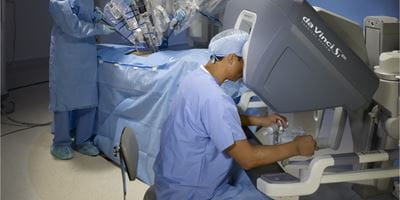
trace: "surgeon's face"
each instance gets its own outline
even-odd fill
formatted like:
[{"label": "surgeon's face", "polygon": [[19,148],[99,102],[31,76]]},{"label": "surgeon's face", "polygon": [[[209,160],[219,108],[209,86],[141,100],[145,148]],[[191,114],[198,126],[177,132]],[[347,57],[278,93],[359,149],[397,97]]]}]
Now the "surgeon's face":
[{"label": "surgeon's face", "polygon": [[242,57],[239,57],[234,54],[230,54],[228,57],[229,61],[228,61],[230,65],[229,70],[229,77],[228,79],[232,81],[236,81],[243,77],[243,67],[244,63]]}]

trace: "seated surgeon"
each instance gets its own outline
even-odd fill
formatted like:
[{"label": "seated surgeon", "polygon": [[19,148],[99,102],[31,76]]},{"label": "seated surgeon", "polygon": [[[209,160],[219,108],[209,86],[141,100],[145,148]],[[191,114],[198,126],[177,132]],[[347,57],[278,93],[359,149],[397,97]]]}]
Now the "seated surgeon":
[{"label": "seated surgeon", "polygon": [[211,59],[207,64],[187,75],[180,84],[177,94],[171,106],[169,114],[162,130],[160,150],[154,165],[155,174],[155,187],[157,200],[172,200],[241,199],[246,200],[269,199],[265,195],[258,191],[252,184],[243,169],[248,170],[262,165],[266,165],[298,155],[308,156],[313,154],[315,149],[315,142],[311,136],[298,136],[294,141],[284,144],[269,146],[253,145],[248,142],[241,126],[255,125],[260,126],[269,126],[281,120],[286,123],[286,118],[277,114],[266,116],[253,116],[239,115],[237,108],[231,97],[224,93],[220,86],[225,80],[235,81],[241,78],[243,69],[242,48],[249,36],[246,32],[230,29],[220,33],[211,40],[209,47]]}]

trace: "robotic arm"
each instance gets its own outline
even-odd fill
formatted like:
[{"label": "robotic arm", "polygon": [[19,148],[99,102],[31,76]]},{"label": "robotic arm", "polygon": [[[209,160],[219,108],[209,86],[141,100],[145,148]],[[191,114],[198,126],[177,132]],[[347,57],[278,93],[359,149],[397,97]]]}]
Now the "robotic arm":
[{"label": "robotic arm", "polygon": [[114,27],[118,33],[135,46],[141,46],[149,49],[154,52],[161,46],[165,38],[167,38],[174,32],[175,34],[179,33],[188,28],[191,22],[197,17],[199,13],[212,13],[220,8],[222,4],[225,0],[111,0],[104,8],[104,15],[103,20],[108,24]]}]

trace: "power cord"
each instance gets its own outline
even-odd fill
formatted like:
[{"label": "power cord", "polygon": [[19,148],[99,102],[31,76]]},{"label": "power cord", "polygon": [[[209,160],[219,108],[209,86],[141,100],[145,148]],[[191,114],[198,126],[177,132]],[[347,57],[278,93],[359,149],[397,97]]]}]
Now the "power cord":
[{"label": "power cord", "polygon": [[[52,122],[40,123],[38,123],[26,122],[15,119],[9,116],[10,114],[14,112],[15,108],[15,103],[6,96],[5,99],[2,99],[1,104],[1,113],[2,117],[1,124],[6,125],[20,127],[19,129],[11,131],[5,133],[0,136],[1,137],[15,133],[25,130],[33,128],[46,126],[51,125]],[[4,116],[8,121],[3,121]]]},{"label": "power cord", "polygon": [[[6,136],[15,133],[25,130],[26,130],[38,127],[42,127],[46,126],[51,125],[52,122],[40,123],[34,123],[21,121],[13,118],[9,116],[10,114],[14,112],[15,108],[15,103],[12,101],[8,99],[8,97],[4,100],[2,100],[1,107],[1,111],[2,119],[1,124],[6,125],[20,127],[19,129],[7,132],[1,135],[0,137]],[[3,121],[4,116],[8,121]]]},{"label": "power cord", "polygon": [[38,82],[26,85],[20,86],[13,88],[8,89],[9,93],[11,91],[13,91],[29,87],[43,84],[48,83],[50,82],[48,81],[42,81]]},{"label": "power cord", "polygon": [[35,127],[46,126],[51,124],[51,122],[41,123],[35,123],[25,122],[14,119],[7,115],[6,114],[6,118],[10,121],[15,123],[15,125],[19,125],[31,127]]},{"label": "power cord", "polygon": [[1,138],[2,137],[12,134],[22,131],[38,127],[42,127],[51,125],[52,122],[41,123],[37,123],[25,122],[17,120],[4,113],[4,115],[2,110],[2,115],[4,116],[10,121],[14,123],[11,123],[3,121],[2,120],[1,124],[15,126],[20,127],[24,127],[19,129],[7,132],[3,134],[1,134]]}]

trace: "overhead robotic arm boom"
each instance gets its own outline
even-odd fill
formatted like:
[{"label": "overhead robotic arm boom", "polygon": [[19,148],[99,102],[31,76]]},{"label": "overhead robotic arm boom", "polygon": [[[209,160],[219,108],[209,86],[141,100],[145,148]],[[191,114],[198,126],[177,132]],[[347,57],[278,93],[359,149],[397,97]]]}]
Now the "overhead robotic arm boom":
[{"label": "overhead robotic arm boom", "polygon": [[223,7],[225,0],[110,0],[104,8],[104,21],[115,28],[118,33],[135,46],[143,46],[149,48],[150,50],[157,51],[159,46],[161,46],[163,41],[173,32],[178,33],[188,28],[191,23],[198,15],[200,13],[207,16],[219,10]]}]

